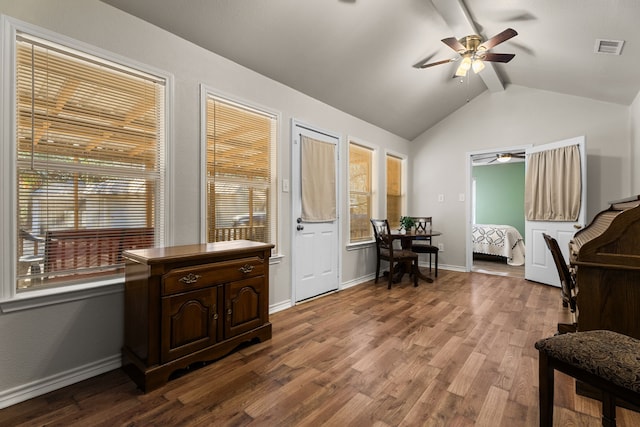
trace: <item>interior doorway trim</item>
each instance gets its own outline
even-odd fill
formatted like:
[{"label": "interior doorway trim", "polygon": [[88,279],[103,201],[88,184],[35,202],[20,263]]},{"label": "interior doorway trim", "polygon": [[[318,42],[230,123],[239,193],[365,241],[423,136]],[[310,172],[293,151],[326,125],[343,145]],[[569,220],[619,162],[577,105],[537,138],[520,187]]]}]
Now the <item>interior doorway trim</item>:
[{"label": "interior doorway trim", "polygon": [[486,149],[469,152],[466,153],[466,193],[468,196],[466,199],[466,232],[465,271],[470,272],[472,268],[473,264],[472,226],[474,199],[472,192],[473,180],[473,158],[479,156],[485,156],[493,154],[497,155],[503,153],[523,152],[532,147],[532,144],[512,146],[507,147]]}]

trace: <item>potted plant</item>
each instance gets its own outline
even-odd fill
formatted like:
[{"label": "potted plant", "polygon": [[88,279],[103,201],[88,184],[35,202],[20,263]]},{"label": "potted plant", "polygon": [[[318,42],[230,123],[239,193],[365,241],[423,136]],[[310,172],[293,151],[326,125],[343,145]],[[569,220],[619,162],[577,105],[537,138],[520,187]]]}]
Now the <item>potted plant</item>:
[{"label": "potted plant", "polygon": [[401,216],[400,220],[401,230],[410,231],[415,225],[415,221],[413,217],[407,216]]}]

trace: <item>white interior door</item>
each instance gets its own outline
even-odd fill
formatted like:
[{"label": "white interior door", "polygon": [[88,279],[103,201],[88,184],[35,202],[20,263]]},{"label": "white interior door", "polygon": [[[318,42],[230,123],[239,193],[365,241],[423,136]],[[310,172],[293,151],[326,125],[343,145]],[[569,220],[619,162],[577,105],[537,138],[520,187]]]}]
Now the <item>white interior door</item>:
[{"label": "white interior door", "polygon": [[581,204],[578,220],[574,222],[542,221],[529,221],[525,219],[525,279],[560,287],[559,277],[550,252],[546,246],[542,234],[545,233],[555,238],[559,245],[567,262],[569,261],[568,246],[569,242],[577,230],[584,227],[586,219],[586,198],[587,186],[585,137],[581,136],[575,138],[537,146],[530,148],[526,150],[526,162],[530,154],[572,145],[578,145],[580,155],[582,184],[581,189]]},{"label": "white interior door", "polygon": [[338,266],[339,249],[338,228],[338,221],[308,222],[302,219],[301,172],[301,137],[305,136],[333,145],[334,149],[336,186],[336,215],[340,211],[338,193],[338,147],[339,137],[323,131],[315,130],[310,127],[294,122],[292,129],[292,178],[293,238],[292,246],[293,290],[293,300],[297,302],[329,292],[337,290],[339,281]]}]

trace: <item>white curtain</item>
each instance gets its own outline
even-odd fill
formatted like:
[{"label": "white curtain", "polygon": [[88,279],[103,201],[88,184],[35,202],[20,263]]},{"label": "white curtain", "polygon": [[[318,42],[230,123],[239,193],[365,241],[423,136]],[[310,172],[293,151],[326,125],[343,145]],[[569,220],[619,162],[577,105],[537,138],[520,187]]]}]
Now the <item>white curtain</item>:
[{"label": "white curtain", "polygon": [[304,136],[301,136],[301,200],[302,206],[301,219],[306,222],[324,222],[336,220],[336,178],[335,145]]},{"label": "white curtain", "polygon": [[527,220],[536,221],[576,221],[580,212],[581,200],[581,175],[580,154],[578,145],[573,145],[531,154],[528,160],[528,166],[525,181],[525,212]]}]

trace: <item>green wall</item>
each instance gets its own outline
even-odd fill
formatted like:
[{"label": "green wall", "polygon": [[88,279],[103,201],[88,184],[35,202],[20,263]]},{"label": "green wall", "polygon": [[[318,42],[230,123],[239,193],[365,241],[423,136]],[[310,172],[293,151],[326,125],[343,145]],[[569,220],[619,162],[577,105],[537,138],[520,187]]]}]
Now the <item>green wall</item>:
[{"label": "green wall", "polygon": [[473,167],[473,176],[476,182],[476,224],[503,224],[510,225],[516,228],[524,238],[525,233],[524,220],[524,193],[525,165],[523,161],[517,163],[493,164]]}]

